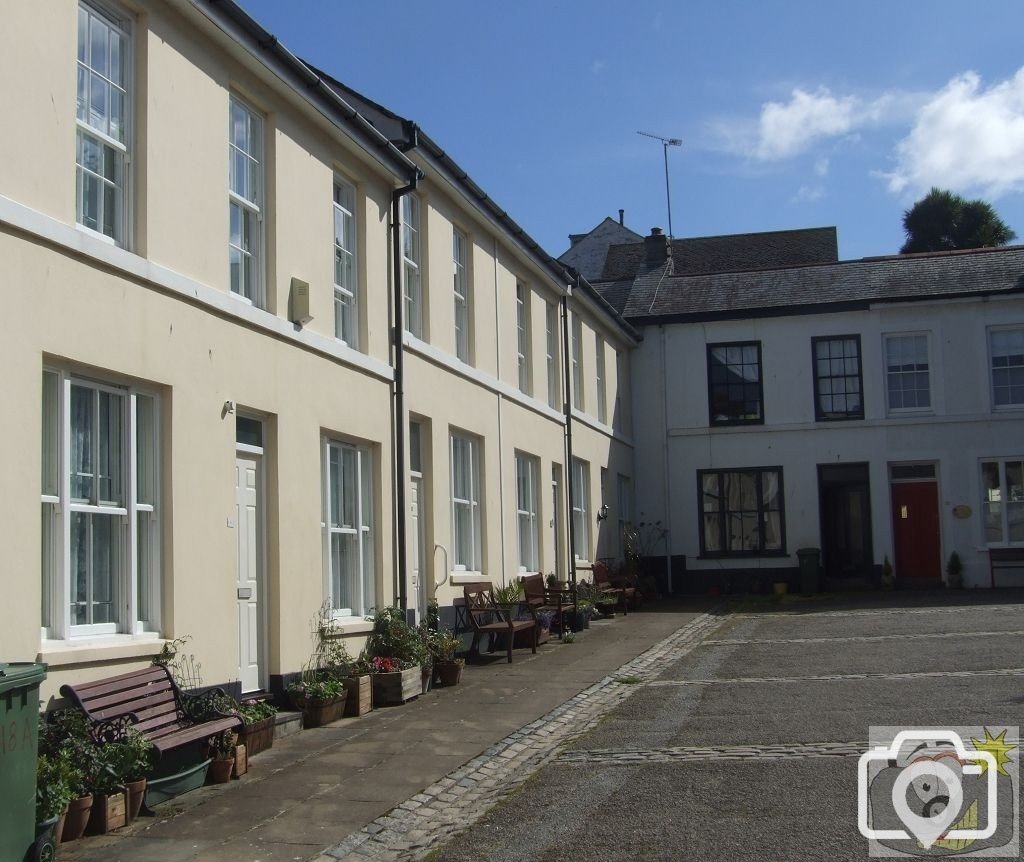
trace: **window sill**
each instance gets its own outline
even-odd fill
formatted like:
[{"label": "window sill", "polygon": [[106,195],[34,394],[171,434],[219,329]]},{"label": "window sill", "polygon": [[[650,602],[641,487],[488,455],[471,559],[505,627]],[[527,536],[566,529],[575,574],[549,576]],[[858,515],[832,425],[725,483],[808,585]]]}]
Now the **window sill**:
[{"label": "window sill", "polygon": [[328,636],[340,636],[370,633],[373,629],[373,622],[362,617],[352,616],[344,616],[335,618],[331,622],[330,627],[323,629],[324,634]]},{"label": "window sill", "polygon": [[780,551],[775,551],[732,553],[705,553],[697,556],[697,560],[753,560],[767,558],[776,559],[788,557],[790,555],[784,550]]},{"label": "window sill", "polygon": [[126,659],[153,657],[159,655],[166,640],[157,636],[139,637],[124,635],[113,635],[105,638],[85,638],[80,642],[73,640],[55,640],[43,641],[38,657],[39,661],[44,662],[51,667],[69,666]]},{"label": "window sill", "polygon": [[451,573],[450,580],[451,584],[467,584],[485,582],[488,580],[482,572],[476,571],[460,571]]}]

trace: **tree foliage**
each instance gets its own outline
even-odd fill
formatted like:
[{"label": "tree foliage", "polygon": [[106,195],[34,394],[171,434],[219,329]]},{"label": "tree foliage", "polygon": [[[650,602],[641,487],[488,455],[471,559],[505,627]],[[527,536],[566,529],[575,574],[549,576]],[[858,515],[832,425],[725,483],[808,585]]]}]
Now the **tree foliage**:
[{"label": "tree foliage", "polygon": [[902,254],[1002,246],[1013,240],[1017,235],[1002,220],[990,204],[982,200],[967,200],[959,195],[933,187],[929,193],[903,214],[903,225],[907,239],[899,252]]}]

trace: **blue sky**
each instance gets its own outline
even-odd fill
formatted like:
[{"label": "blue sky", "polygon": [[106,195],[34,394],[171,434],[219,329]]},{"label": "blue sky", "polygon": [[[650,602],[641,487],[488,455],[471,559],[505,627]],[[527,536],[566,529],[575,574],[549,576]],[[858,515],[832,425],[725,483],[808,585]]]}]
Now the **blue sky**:
[{"label": "blue sky", "polygon": [[682,139],[685,145],[669,150],[674,234],[686,237],[836,224],[842,258],[895,253],[902,242],[901,213],[933,185],[989,200],[1024,243],[1024,4],[1017,0],[921,0],[837,2],[810,0],[616,3],[522,0],[512,3],[461,0],[346,2],[330,0],[240,0],[248,11],[292,50],[376,101],[414,120],[549,252],[560,255],[571,232],[584,232],[623,207],[628,225],[641,234],[667,225],[662,144],[635,134],[639,130]]}]

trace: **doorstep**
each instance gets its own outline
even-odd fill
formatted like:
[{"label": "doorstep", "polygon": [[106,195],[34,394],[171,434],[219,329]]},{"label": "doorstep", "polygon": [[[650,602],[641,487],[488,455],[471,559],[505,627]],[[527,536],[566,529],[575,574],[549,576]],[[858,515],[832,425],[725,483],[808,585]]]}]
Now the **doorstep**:
[{"label": "doorstep", "polygon": [[298,733],[303,729],[302,716],[301,712],[288,710],[282,710],[275,714],[274,737],[275,741]]}]

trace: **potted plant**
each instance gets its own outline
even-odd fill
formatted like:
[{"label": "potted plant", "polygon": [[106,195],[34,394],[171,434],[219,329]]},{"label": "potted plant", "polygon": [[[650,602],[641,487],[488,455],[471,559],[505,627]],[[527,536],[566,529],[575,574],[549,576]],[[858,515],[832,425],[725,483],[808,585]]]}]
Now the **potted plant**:
[{"label": "potted plant", "polygon": [[344,713],[347,692],[342,680],[329,671],[306,669],[299,679],[289,684],[288,691],[294,706],[303,713],[303,725],[307,728],[319,727],[340,719]]},{"label": "potted plant", "polygon": [[83,713],[76,709],[67,709],[49,713],[41,717],[39,731],[39,752],[53,762],[65,757],[72,766],[66,775],[71,795],[63,825],[58,836],[61,841],[76,840],[84,834],[89,821],[94,800],[89,777],[97,768],[97,748],[92,739],[88,722]]},{"label": "potted plant", "polygon": [[37,761],[36,796],[36,809],[37,839],[48,830],[53,836],[55,842],[60,840],[65,814],[81,780],[81,774],[74,766],[70,751],[65,750],[54,757],[40,754]]},{"label": "potted plant", "polygon": [[153,765],[153,747],[143,734],[133,727],[127,727],[122,739],[103,744],[108,759],[127,795],[127,819],[131,821],[138,816],[144,799],[148,773]]},{"label": "potted plant", "polygon": [[274,738],[275,716],[278,710],[275,706],[261,699],[248,699],[236,705],[235,711],[242,718],[244,725],[238,732],[238,744],[245,747],[247,757],[254,756],[272,747]]},{"label": "potted plant", "polygon": [[378,609],[369,619],[373,624],[373,630],[368,638],[363,657],[369,664],[372,680],[374,706],[398,705],[422,693],[422,678],[421,663],[424,651],[423,640],[419,633],[406,622],[404,610],[394,607]]},{"label": "potted plant", "polygon": [[94,797],[86,832],[91,835],[104,834],[127,825],[127,800],[121,768],[123,757],[120,747],[123,743],[110,742],[94,745],[95,755],[91,771],[87,775],[88,788]]},{"label": "potted plant", "polygon": [[516,579],[501,587],[497,587],[493,589],[493,597],[495,605],[507,611],[514,617],[518,611],[522,593],[522,586],[520,581]]},{"label": "potted plant", "polygon": [[342,678],[347,694],[344,716],[359,717],[371,711],[373,707],[371,670],[368,661],[363,657],[351,660],[346,669]]},{"label": "potted plant", "polygon": [[235,748],[237,744],[237,735],[234,731],[226,730],[209,737],[208,743],[211,760],[207,776],[208,783],[225,783],[229,781],[234,770],[235,762]]},{"label": "potted plant", "polygon": [[433,633],[430,642],[430,648],[440,684],[446,687],[456,685],[460,683],[465,663],[464,659],[456,658],[455,654],[461,644],[457,635],[449,630],[443,630]]},{"label": "potted plant", "polygon": [[953,551],[950,555],[946,566],[947,578],[947,587],[953,589],[961,589],[963,586],[963,563],[957,552]]}]

